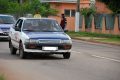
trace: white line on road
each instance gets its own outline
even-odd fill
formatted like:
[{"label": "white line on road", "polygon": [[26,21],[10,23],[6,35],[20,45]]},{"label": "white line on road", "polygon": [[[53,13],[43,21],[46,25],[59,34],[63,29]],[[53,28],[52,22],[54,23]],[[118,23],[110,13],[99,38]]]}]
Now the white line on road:
[{"label": "white line on road", "polygon": [[[89,53],[90,56],[98,58],[104,59],[112,61],[119,62],[120,64],[120,60],[111,58],[101,56],[90,54]],[[76,51],[75,51],[71,51],[75,53],[81,53]],[[88,53],[87,52],[87,54],[88,54]]]},{"label": "white line on road", "polygon": [[97,58],[99,58],[109,60],[113,61],[118,62],[120,63],[120,60],[115,59],[106,57],[94,55],[90,55]]}]

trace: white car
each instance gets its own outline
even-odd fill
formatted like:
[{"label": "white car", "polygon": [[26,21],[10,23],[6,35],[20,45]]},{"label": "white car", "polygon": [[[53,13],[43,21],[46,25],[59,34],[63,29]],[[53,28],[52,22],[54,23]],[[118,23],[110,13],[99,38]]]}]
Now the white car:
[{"label": "white car", "polygon": [[9,37],[9,46],[11,54],[16,54],[16,51],[19,50],[20,58],[26,58],[27,54],[31,53],[36,54],[34,53],[43,54],[43,53],[46,54],[62,54],[65,59],[69,59],[70,57],[71,51],[70,53],[72,46],[72,42],[70,37],[65,33],[64,32],[61,27],[57,22],[56,20],[45,18],[38,19],[36,18],[21,18],[16,22],[15,26],[10,28]]}]

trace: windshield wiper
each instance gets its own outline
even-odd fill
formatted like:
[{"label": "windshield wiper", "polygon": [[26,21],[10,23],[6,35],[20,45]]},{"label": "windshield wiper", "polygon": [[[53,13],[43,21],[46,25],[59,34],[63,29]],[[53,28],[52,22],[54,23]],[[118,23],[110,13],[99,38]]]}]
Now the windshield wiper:
[{"label": "windshield wiper", "polygon": [[23,29],[23,31],[35,31],[33,30],[27,29]]},{"label": "windshield wiper", "polygon": [[46,30],[42,30],[42,32],[53,32],[55,31]]}]

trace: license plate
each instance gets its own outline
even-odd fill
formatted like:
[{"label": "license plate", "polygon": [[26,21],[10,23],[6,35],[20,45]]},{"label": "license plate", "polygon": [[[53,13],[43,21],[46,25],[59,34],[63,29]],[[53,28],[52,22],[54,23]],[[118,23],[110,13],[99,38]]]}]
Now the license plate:
[{"label": "license plate", "polygon": [[49,51],[54,51],[58,50],[58,47],[42,47],[42,50]]}]

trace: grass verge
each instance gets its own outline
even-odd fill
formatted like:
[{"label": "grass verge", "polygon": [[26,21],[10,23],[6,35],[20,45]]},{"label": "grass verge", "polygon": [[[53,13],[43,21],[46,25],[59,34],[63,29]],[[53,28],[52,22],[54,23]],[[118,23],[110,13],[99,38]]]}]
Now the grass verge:
[{"label": "grass verge", "polygon": [[120,45],[120,35],[104,34],[97,33],[85,32],[67,32],[67,34],[71,36],[71,38],[85,40],[90,41],[94,41],[93,42],[95,41],[96,42],[108,43],[113,44]]},{"label": "grass verge", "polygon": [[4,75],[1,75],[0,73],[0,80],[5,80]]}]

